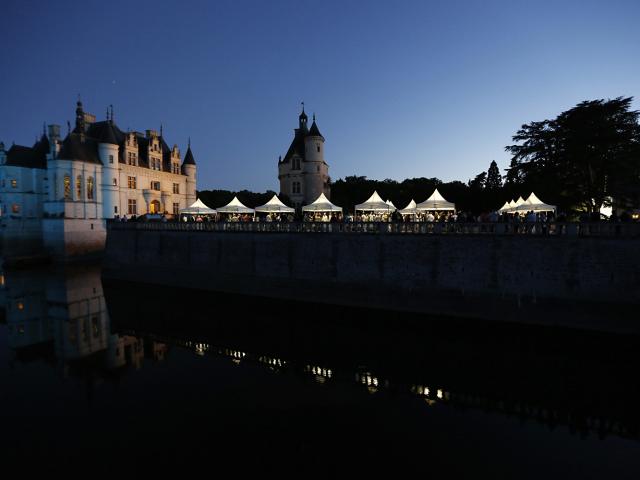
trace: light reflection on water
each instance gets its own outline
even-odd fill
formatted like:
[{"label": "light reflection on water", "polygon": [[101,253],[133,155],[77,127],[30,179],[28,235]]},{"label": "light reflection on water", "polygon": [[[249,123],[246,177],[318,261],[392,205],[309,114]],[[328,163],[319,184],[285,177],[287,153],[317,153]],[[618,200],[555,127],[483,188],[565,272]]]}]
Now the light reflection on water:
[{"label": "light reflection on water", "polygon": [[[519,334],[509,338],[497,348],[485,346],[483,337],[462,338],[461,332],[407,333],[382,327],[362,340],[362,332],[374,327],[354,325],[343,318],[332,322],[310,317],[308,329],[297,320],[291,323],[280,319],[280,314],[264,315],[270,306],[246,307],[245,314],[255,308],[262,309],[260,320],[220,319],[204,304],[202,310],[183,312],[184,302],[157,302],[159,295],[151,289],[113,286],[105,299],[99,269],[83,267],[65,270],[4,272],[0,295],[4,305],[9,361],[13,364],[43,359],[55,366],[53,373],[64,378],[87,374],[87,370],[118,375],[145,368],[145,360],[161,363],[171,360],[172,349],[185,349],[203,363],[218,358],[238,368],[257,368],[284,377],[293,376],[329,392],[349,385],[372,396],[392,395],[418,399],[425,410],[437,406],[495,412],[507,416],[534,420],[546,426],[566,425],[583,435],[596,434],[600,439],[610,435],[638,439],[638,424],[635,405],[639,399],[636,376],[627,380],[627,390],[614,383],[608,383],[608,371],[599,372],[594,384],[611,389],[609,402],[593,385],[587,375],[581,376],[582,359],[574,361],[563,351],[538,351],[537,342]],[[558,382],[566,378],[576,381],[568,390],[581,392],[569,401],[557,397]],[[613,370],[625,366],[632,372],[638,366],[607,351]],[[502,350],[508,347],[515,343],[514,351],[531,352],[509,362]],[[498,379],[516,379],[513,384],[493,381],[491,376],[483,377],[493,367]],[[474,362],[479,360],[488,362],[475,369]],[[519,382],[523,371],[530,376]]]}]

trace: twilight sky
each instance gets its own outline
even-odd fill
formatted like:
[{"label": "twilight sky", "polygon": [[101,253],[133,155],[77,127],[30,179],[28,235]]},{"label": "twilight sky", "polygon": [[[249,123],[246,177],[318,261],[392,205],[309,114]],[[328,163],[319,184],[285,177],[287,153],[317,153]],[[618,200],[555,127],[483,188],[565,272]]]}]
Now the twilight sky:
[{"label": "twilight sky", "polygon": [[486,168],[493,158],[503,170],[510,160],[504,149],[521,124],[552,117],[583,100],[640,95],[640,0],[369,1],[256,1],[62,1],[3,0],[0,34],[0,141],[31,145],[44,122],[64,125],[74,119],[75,102],[79,93],[87,110],[103,120],[108,104],[114,105],[116,123],[124,130],[158,129],[162,122],[168,144],[177,143],[184,154],[189,135],[198,168],[198,188],[278,190],[277,158],[285,153],[293,137],[302,100],[310,116],[315,111],[319,127],[326,140],[325,153],[333,180],[355,174],[377,179],[419,177],[467,180]]}]

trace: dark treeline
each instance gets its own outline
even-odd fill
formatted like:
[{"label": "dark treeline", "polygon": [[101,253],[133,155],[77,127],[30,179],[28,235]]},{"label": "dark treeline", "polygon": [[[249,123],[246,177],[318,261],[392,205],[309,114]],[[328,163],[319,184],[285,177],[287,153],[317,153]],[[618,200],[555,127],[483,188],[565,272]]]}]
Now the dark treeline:
[{"label": "dark treeline", "polygon": [[[217,208],[228,204],[233,198],[235,195],[245,205],[251,209],[264,204],[271,199],[276,192],[269,190],[263,193],[257,193],[246,190],[236,192],[225,190],[205,190],[197,192],[197,196],[207,205],[213,208]],[[287,198],[280,197],[282,201],[288,204]]]},{"label": "dark treeline", "polygon": [[[364,202],[376,190],[383,199],[392,201],[397,208],[404,208],[412,199],[419,203],[432,194],[435,188],[460,210],[477,214],[498,209],[507,201],[535,192],[543,201],[557,206],[559,210],[567,213],[596,212],[603,206],[614,206],[621,209],[631,209],[640,207],[640,128],[638,124],[639,112],[630,110],[632,97],[618,99],[585,101],[562,113],[552,120],[536,121],[522,126],[512,138],[514,144],[504,147],[512,156],[510,165],[502,175],[495,161],[490,162],[487,169],[465,183],[460,181],[443,182],[436,178],[411,178],[400,182],[389,179],[380,181],[361,176],[348,176],[333,183],[331,187],[331,201],[351,213],[356,204]],[[228,203],[236,193],[222,190],[199,192],[200,199],[214,208]],[[237,193],[239,199],[250,208],[267,202],[275,192],[257,193],[242,191]],[[279,196],[284,203],[291,204],[285,196]]]}]

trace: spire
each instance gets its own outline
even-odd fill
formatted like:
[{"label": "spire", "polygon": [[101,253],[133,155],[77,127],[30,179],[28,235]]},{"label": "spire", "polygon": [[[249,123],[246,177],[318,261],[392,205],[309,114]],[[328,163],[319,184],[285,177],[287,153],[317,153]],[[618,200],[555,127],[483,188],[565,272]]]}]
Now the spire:
[{"label": "spire", "polygon": [[83,105],[80,99],[80,95],[78,95],[78,98],[76,112],[76,122],[74,132],[79,133],[85,134],[85,120],[84,116]]},{"label": "spire", "polygon": [[309,135],[312,136],[318,136],[323,138],[317,126],[316,122],[315,113],[313,115],[313,122],[311,127],[309,131]]},{"label": "spire", "polygon": [[162,139],[163,135],[163,126],[161,122],[160,127],[160,136]]},{"label": "spire", "polygon": [[302,107],[302,111],[300,115],[299,116],[299,126],[300,130],[306,131],[307,127],[307,122],[308,118],[305,112],[304,107],[304,102],[301,102]]},{"label": "spire", "polygon": [[190,146],[190,138],[189,136],[188,143],[188,148],[185,154],[182,166],[187,165],[196,165]]},{"label": "spire", "polygon": [[111,115],[110,116],[110,122],[113,123],[114,121],[114,109],[112,103],[110,106]]},{"label": "spire", "polygon": [[47,137],[47,129],[46,122],[43,122],[43,136]]}]

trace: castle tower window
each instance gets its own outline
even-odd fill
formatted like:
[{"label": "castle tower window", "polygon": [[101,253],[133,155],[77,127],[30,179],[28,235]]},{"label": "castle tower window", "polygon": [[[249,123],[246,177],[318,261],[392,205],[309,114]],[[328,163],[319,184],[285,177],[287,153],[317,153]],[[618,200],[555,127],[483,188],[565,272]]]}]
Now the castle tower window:
[{"label": "castle tower window", "polygon": [[128,199],[128,214],[131,215],[136,215],[137,213],[137,201],[134,199]]},{"label": "castle tower window", "polygon": [[76,179],[76,198],[79,200],[83,199],[82,198],[82,177],[80,174]]},{"label": "castle tower window", "polygon": [[317,148],[317,152],[320,153],[320,146],[318,143]]},{"label": "castle tower window", "polygon": [[93,200],[94,198],[94,181],[93,177],[88,177],[87,180],[87,200]]},{"label": "castle tower window", "polygon": [[17,188],[17,181],[16,179],[12,179],[11,182],[11,187],[13,188]]},{"label": "castle tower window", "polygon": [[154,190],[159,191],[161,190],[160,183],[159,181],[151,181],[151,189]]},{"label": "castle tower window", "polygon": [[109,163],[112,164],[113,164],[113,155],[109,155]]},{"label": "castle tower window", "polygon": [[132,189],[136,189],[136,177],[132,176],[128,176],[128,188]]},{"label": "castle tower window", "polygon": [[115,178],[113,178],[113,185],[116,186],[117,186],[117,179]]},{"label": "castle tower window", "polygon": [[177,183],[173,183],[173,193],[175,194],[179,194],[179,184]]},{"label": "castle tower window", "polygon": [[63,180],[64,190],[63,188],[64,194],[64,199],[71,199],[71,180],[69,175],[65,175]]}]

